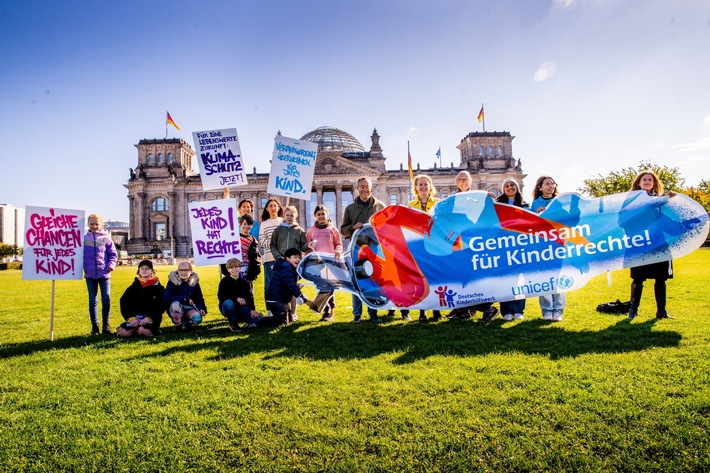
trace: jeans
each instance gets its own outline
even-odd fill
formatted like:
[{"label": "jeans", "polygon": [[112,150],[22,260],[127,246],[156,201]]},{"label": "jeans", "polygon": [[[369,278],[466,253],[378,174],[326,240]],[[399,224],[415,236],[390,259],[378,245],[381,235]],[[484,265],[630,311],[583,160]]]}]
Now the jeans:
[{"label": "jeans", "polygon": [[510,301],[500,302],[500,310],[502,315],[512,314],[523,314],[525,309],[526,303],[526,299],[521,299]]},{"label": "jeans", "polygon": [[178,301],[173,301],[168,308],[168,313],[175,326],[176,325],[187,325],[198,324],[202,322],[202,315],[196,307],[182,304]]},{"label": "jeans", "polygon": [[543,315],[547,314],[551,314],[555,312],[563,313],[566,303],[566,293],[561,293],[559,294],[550,294],[539,297],[539,302]]},{"label": "jeans", "polygon": [[230,299],[223,302],[220,308],[221,313],[227,318],[230,323],[250,323],[252,322],[250,309],[246,306],[236,306],[234,302]]},{"label": "jeans", "polygon": [[110,308],[111,304],[110,299],[110,278],[101,279],[85,278],[88,291],[89,304],[88,305],[90,318],[92,325],[98,325],[98,291],[100,287],[101,293],[102,315],[102,322],[104,325],[110,323]]},{"label": "jeans", "polygon": [[[361,317],[363,306],[361,299],[357,295],[352,295],[352,299],[353,313],[354,317],[358,318]],[[367,310],[368,314],[371,319],[377,319],[377,310],[368,307]]]},{"label": "jeans", "polygon": [[266,296],[271,277],[272,277],[273,273],[273,267],[275,263],[276,262],[267,262],[263,264],[264,272],[264,300],[266,300]]}]

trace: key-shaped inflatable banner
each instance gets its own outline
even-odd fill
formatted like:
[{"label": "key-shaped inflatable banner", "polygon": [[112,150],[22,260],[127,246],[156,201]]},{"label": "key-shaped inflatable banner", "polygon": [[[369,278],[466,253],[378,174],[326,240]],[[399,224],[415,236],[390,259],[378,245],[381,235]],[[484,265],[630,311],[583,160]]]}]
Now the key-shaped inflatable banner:
[{"label": "key-shaped inflatable banner", "polygon": [[369,224],[356,231],[343,259],[337,260],[330,254],[312,253],[305,256],[298,269],[301,276],[323,291],[342,289],[359,295],[368,306],[378,309],[435,309],[464,307],[480,303],[512,300],[579,289],[597,274],[668,260],[689,254],[704,243],[710,226],[707,212],[696,202],[684,195],[650,197],[643,190],[590,199],[571,193],[558,195],[542,214],[495,202],[485,192],[475,191],[455,194],[437,203],[431,215],[405,206],[389,206],[373,215]]}]

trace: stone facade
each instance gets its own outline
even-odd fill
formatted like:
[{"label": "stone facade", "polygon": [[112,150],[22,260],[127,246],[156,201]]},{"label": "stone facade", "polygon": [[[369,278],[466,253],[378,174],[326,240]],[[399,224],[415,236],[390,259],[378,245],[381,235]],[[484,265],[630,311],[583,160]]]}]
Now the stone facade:
[{"label": "stone facade", "polygon": [[[137,168],[130,168],[130,177],[127,185],[129,204],[129,238],[125,247],[129,254],[171,253],[177,257],[184,257],[192,254],[188,206],[189,202],[222,199],[223,191],[203,191],[200,176],[193,171],[192,164],[195,152],[186,141],[174,139],[142,139],[136,146],[138,153]],[[344,208],[354,200],[357,177],[368,176],[373,183],[373,194],[386,204],[406,204],[410,199],[409,171],[401,165],[399,169],[388,170],[385,165],[386,159],[379,144],[380,137],[376,129],[372,132],[370,151],[366,150],[352,135],[334,128],[321,127],[305,135],[300,139],[317,142],[319,146],[310,201],[294,199],[288,202],[299,210],[298,220],[305,229],[313,224],[312,210],[316,204],[324,204],[329,210],[331,220],[339,228]],[[437,190],[437,197],[445,197],[456,191],[455,176],[462,170],[469,170],[473,179],[472,189],[480,189],[499,195],[501,182],[508,177],[516,179],[522,186],[523,174],[520,161],[512,157],[512,136],[507,132],[473,132],[463,138],[458,146],[461,155],[459,166],[438,167],[423,169],[417,164],[413,175],[425,173],[431,177]],[[251,199],[255,205],[254,218],[260,218],[266,201],[272,196],[266,192],[269,174],[257,173],[256,168],[246,177],[249,184],[229,189],[229,198],[234,200],[235,208],[241,199]]]}]

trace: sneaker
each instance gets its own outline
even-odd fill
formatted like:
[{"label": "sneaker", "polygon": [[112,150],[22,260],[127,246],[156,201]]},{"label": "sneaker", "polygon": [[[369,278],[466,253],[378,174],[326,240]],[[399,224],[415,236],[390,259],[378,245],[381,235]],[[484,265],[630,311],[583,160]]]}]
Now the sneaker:
[{"label": "sneaker", "polygon": [[99,325],[97,324],[92,324],[92,328],[91,333],[92,336],[96,336],[100,335]]},{"label": "sneaker", "polygon": [[427,320],[426,312],[424,311],[420,311],[419,319],[419,322],[426,322]]},{"label": "sneaker", "polygon": [[394,317],[395,314],[395,310],[389,310],[386,315],[388,317]]},{"label": "sneaker", "polygon": [[512,315],[515,320],[522,320],[524,319],[524,315],[521,313],[517,313]]},{"label": "sneaker", "polygon": [[334,315],[331,313],[327,313],[329,314],[324,314],[322,318],[319,320],[322,322],[330,322],[334,320]]},{"label": "sneaker", "polygon": [[354,314],[353,323],[360,323],[361,321],[361,316],[359,315],[355,315]]},{"label": "sneaker", "polygon": [[512,321],[513,319],[513,315],[511,314],[506,314],[501,318],[506,321]]},{"label": "sneaker", "polygon": [[562,319],[562,312],[560,311],[553,311],[551,320],[556,321],[561,321]]},{"label": "sneaker", "polygon": [[105,323],[103,326],[102,330],[102,334],[105,335],[110,335],[113,333],[111,327],[109,323]]},{"label": "sneaker", "polygon": [[442,319],[442,315],[441,315],[440,311],[436,310],[434,311],[433,312],[433,316],[432,320],[434,321],[438,321]]},{"label": "sneaker", "polygon": [[238,333],[241,331],[238,324],[236,324],[228,323],[228,327],[231,333]]},{"label": "sneaker", "polygon": [[242,327],[244,329],[253,329],[258,328],[258,325],[255,323],[244,323]]},{"label": "sneaker", "polygon": [[458,313],[449,319],[453,320],[464,320],[469,319],[471,318],[473,314],[469,311],[464,309],[459,309]]},{"label": "sneaker", "polygon": [[490,306],[489,308],[484,311],[483,310],[483,315],[481,319],[480,320],[485,322],[489,322],[493,320],[499,313],[499,310],[494,306]]},{"label": "sneaker", "polygon": [[544,312],[543,315],[543,319],[549,321],[555,320],[553,318],[553,313],[551,312]]},{"label": "sneaker", "polygon": [[405,321],[411,321],[411,318],[408,313],[403,313],[402,316],[402,320]]},{"label": "sneaker", "polygon": [[376,317],[371,317],[370,320],[373,324],[380,324],[382,322],[380,318]]}]

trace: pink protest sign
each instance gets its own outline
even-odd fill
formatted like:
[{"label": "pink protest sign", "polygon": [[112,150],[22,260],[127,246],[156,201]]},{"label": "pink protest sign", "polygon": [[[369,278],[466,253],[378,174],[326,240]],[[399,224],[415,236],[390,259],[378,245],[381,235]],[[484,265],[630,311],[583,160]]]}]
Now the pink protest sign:
[{"label": "pink protest sign", "polygon": [[82,235],[85,223],[84,211],[27,206],[26,211],[22,280],[74,280],[82,278],[83,241]]}]

